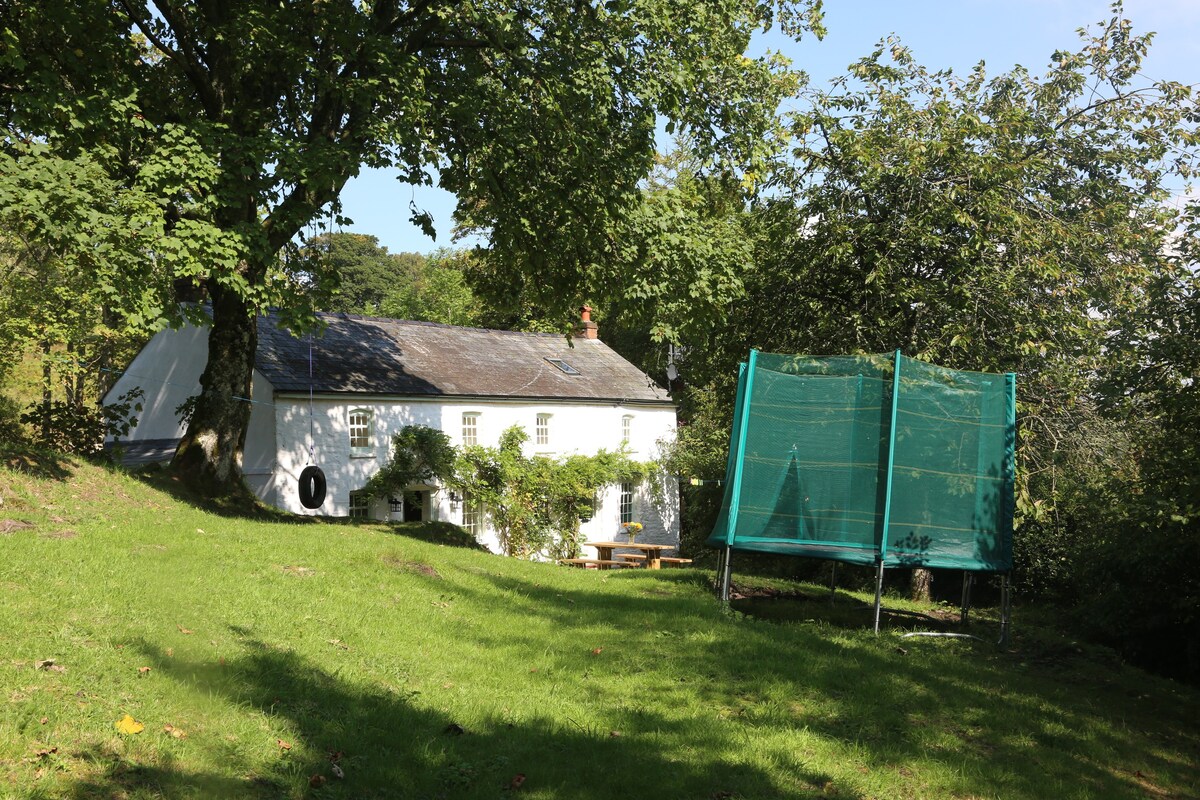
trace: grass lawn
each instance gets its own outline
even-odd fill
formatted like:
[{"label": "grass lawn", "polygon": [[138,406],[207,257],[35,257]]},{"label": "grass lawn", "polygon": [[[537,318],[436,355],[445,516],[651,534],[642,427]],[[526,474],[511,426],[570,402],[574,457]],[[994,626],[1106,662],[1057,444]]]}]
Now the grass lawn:
[{"label": "grass lawn", "polygon": [[[895,629],[875,638],[866,626],[829,616],[825,599],[791,600],[800,610],[783,623],[719,608],[704,570],[592,572],[510,560],[458,545],[449,528],[260,520],[209,513],[129,476],[69,460],[0,451],[0,797],[129,798],[171,797],[324,798],[1200,798],[1200,694],[1126,667],[1105,654],[1023,626],[1019,608],[1012,650],[972,640],[901,639]],[[840,595],[844,615],[870,598]]]}]

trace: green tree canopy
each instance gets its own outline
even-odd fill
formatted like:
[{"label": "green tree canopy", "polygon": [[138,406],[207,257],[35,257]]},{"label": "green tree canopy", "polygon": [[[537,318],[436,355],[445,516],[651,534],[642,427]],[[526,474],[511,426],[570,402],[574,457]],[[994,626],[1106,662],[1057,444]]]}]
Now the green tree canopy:
[{"label": "green tree canopy", "polygon": [[296,256],[295,269],[309,275],[309,279],[318,285],[327,280],[332,286],[330,297],[319,304],[321,311],[372,315],[379,313],[385,298],[396,286],[409,283],[411,273],[424,267],[426,257],[416,253],[389,253],[375,236],[344,232],[322,233],[308,240]]},{"label": "green tree canopy", "polygon": [[[563,308],[577,306],[586,266],[597,262],[607,234],[639,204],[638,184],[650,167],[658,117],[689,133],[712,171],[747,169],[763,159],[761,140],[774,123],[781,64],[744,57],[752,32],[779,20],[792,34],[819,25],[819,0],[769,2],[649,0],[567,3],[532,0],[304,3],[69,0],[51,4],[24,2],[5,5],[0,73],[9,100],[0,110],[5,126],[5,148],[46,163],[27,143],[42,142],[61,161],[98,153],[97,162],[120,188],[139,186],[153,202],[145,226],[156,233],[145,253],[159,259],[156,239],[176,238],[179,269],[170,278],[192,280],[213,304],[208,366],[174,469],[221,492],[239,484],[238,460],[250,412],[246,405],[256,344],[253,312],[271,303],[293,309],[298,322],[330,286],[305,284],[278,257],[309,222],[335,204],[343,185],[362,166],[396,165],[409,183],[429,183],[431,166],[489,238],[493,249]],[[431,228],[427,214],[412,206],[412,219]]]}]

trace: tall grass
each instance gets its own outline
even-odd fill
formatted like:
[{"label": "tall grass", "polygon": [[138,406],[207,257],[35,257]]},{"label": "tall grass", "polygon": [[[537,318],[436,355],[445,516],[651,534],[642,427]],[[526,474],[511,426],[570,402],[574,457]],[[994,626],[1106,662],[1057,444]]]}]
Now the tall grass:
[{"label": "tall grass", "polygon": [[[707,573],[689,570],[590,572],[505,559],[467,547],[449,529],[261,520],[211,513],[127,475],[44,455],[0,453],[0,550],[0,796],[8,797],[687,798],[1093,798],[1194,797],[1200,782],[1197,692],[1128,669],[1103,653],[1025,631],[1012,652],[970,640],[904,640],[828,615],[825,599],[793,600],[800,612],[786,625],[723,609],[710,596]],[[122,734],[115,724],[128,715],[144,729]],[[865,599],[841,595],[842,617]]]}]

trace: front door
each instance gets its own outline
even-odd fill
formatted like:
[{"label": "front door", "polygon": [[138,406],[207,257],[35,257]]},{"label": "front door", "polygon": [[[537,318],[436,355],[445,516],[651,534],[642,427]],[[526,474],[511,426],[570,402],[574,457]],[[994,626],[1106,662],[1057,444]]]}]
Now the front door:
[{"label": "front door", "polygon": [[405,491],[403,497],[403,516],[402,518],[404,522],[420,522],[426,519],[425,509],[428,507],[429,491]]}]

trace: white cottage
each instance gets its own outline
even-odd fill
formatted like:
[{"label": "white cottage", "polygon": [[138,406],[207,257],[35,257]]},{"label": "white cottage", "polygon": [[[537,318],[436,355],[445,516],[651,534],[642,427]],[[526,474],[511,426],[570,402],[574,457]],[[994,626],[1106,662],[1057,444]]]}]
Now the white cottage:
[{"label": "white cottage", "polygon": [[[368,503],[358,491],[388,458],[392,435],[408,424],[440,428],[457,444],[497,445],[501,431],[517,423],[529,434],[528,453],[561,456],[617,449],[625,442],[635,459],[653,458],[659,442],[675,436],[675,407],[664,389],[598,339],[585,309],[584,334],[568,343],[562,335],[512,332],[336,314],[321,314],[325,332],[298,338],[279,326],[274,316],[260,317],[250,419],[242,467],[250,488],[266,502],[291,512],[401,520],[442,520],[463,525],[493,550],[498,546],[483,508],[443,486],[414,487],[405,496]],[[106,401],[138,386],[146,394],[138,426],[122,443],[128,462],[169,458],[184,431],[175,410],[199,391],[199,378],[207,358],[207,328],[189,326],[156,334],[111,389]],[[602,491],[595,515],[581,527],[589,540],[611,539],[627,520],[645,524],[642,540],[677,545],[679,536],[678,495],[674,481],[664,478],[663,501],[654,504],[649,486],[617,485]],[[298,476],[310,462],[322,467],[329,487],[323,506],[313,512],[300,505]]]}]

